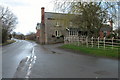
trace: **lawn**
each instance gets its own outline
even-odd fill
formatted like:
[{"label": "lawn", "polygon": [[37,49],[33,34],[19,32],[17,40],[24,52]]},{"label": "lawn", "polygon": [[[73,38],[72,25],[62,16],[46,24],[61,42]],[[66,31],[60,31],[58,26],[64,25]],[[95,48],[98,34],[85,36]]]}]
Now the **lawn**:
[{"label": "lawn", "polygon": [[119,56],[120,58],[120,53],[118,53],[118,49],[114,49],[108,48],[110,49],[106,48],[108,49],[94,47],[93,48],[91,47],[82,46],[78,46],[71,44],[66,44],[62,46],[61,47],[61,48],[68,49],[75,51],[77,51],[81,52],[85,54],[88,54],[98,56],[102,56],[114,58],[118,58],[118,54]]},{"label": "lawn", "polygon": [[15,40],[7,40],[7,42],[5,43],[0,44],[0,46],[2,46],[10,44],[16,42]]}]

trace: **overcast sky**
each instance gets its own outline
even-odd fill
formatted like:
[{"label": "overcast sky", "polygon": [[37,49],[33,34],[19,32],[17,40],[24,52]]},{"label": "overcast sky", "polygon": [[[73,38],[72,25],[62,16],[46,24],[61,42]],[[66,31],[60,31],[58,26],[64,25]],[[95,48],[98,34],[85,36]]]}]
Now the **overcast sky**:
[{"label": "overcast sky", "polygon": [[[54,6],[54,1],[56,0],[0,0],[0,5],[2,5],[6,7],[9,7],[12,12],[18,17],[18,23],[15,30],[13,31],[24,33],[22,34],[26,34],[30,32],[36,32],[36,28],[35,30],[37,22],[41,22],[41,7],[45,7],[45,11],[48,12],[53,12]],[[61,1],[63,0],[58,0]]]},{"label": "overcast sky", "polygon": [[53,12],[54,3],[53,0],[0,0],[0,5],[2,5],[6,7],[9,7],[12,12],[18,17],[18,23],[15,30],[16,32],[20,32],[24,34],[26,34],[30,32],[36,32],[36,28],[35,30],[37,22],[41,22],[41,7],[45,7],[45,11],[48,12]]}]

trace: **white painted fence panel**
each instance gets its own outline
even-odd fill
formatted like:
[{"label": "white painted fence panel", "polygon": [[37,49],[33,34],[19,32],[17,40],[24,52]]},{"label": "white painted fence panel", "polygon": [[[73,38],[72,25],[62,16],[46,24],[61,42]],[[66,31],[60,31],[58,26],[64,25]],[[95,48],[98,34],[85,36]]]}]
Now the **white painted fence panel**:
[{"label": "white painted fence panel", "polygon": [[120,48],[120,39],[115,39],[114,37],[110,39],[105,38],[107,37],[101,38],[97,37],[99,38],[90,37],[92,38],[85,37],[71,36],[67,37],[64,37],[64,44],[72,44],[80,46],[81,45],[86,45],[87,47],[90,46],[92,47],[97,46],[98,48],[103,47],[104,47],[104,49],[107,47],[111,47],[112,49],[115,48]]}]

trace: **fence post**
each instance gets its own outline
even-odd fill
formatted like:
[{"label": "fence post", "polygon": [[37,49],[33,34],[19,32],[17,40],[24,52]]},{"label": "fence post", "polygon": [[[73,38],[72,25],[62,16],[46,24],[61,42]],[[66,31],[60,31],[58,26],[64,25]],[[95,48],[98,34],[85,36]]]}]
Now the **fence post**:
[{"label": "fence post", "polygon": [[80,38],[81,46],[82,44],[82,35]]},{"label": "fence post", "polygon": [[86,37],[86,45],[88,48],[88,37]]},{"label": "fence post", "polygon": [[68,44],[70,44],[70,35],[68,38]]},{"label": "fence post", "polygon": [[113,41],[114,37],[112,37],[112,50],[113,48]]},{"label": "fence post", "polygon": [[71,42],[71,37],[69,35],[69,45]]},{"label": "fence post", "polygon": [[81,45],[81,37],[79,37],[79,45]]},{"label": "fence post", "polygon": [[[72,40],[73,39],[73,42],[72,43],[75,45],[74,40],[75,39],[73,34]],[[74,33],[73,33],[74,34]]]},{"label": "fence post", "polygon": [[75,45],[77,45],[77,37],[75,35]]},{"label": "fence post", "polygon": [[77,42],[79,47],[79,37],[77,37]]},{"label": "fence post", "polygon": [[68,38],[68,44],[70,44],[70,30],[67,38]]},{"label": "fence post", "polygon": [[77,45],[78,47],[79,45],[79,36],[77,31],[77,43],[76,41]]},{"label": "fence post", "polygon": [[77,36],[75,36],[75,45],[77,45]]},{"label": "fence post", "polygon": [[74,36],[71,36],[72,42],[71,42],[73,45],[74,41]]},{"label": "fence post", "polygon": [[106,37],[104,37],[104,50],[105,48],[105,41]]},{"label": "fence post", "polygon": [[64,44],[66,44],[65,40],[65,36],[64,39]]},{"label": "fence post", "polygon": [[98,38],[98,49],[99,47],[99,36]]},{"label": "fence post", "polygon": [[74,40],[73,41],[74,45],[76,45],[75,42],[75,34],[74,36]]},{"label": "fence post", "polygon": [[93,37],[90,39],[92,39],[91,44],[93,48]]}]

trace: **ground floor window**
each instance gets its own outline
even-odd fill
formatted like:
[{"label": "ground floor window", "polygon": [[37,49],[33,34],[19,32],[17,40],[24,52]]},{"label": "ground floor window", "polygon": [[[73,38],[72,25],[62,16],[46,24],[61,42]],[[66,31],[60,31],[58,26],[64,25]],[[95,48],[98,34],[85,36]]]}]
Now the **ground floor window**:
[{"label": "ground floor window", "polygon": [[39,40],[39,36],[37,36],[37,40]]},{"label": "ground floor window", "polygon": [[60,37],[61,34],[60,31],[56,30],[55,32],[55,36],[58,37]]},{"label": "ground floor window", "polygon": [[69,31],[69,35],[77,35],[79,33],[76,31]]}]

